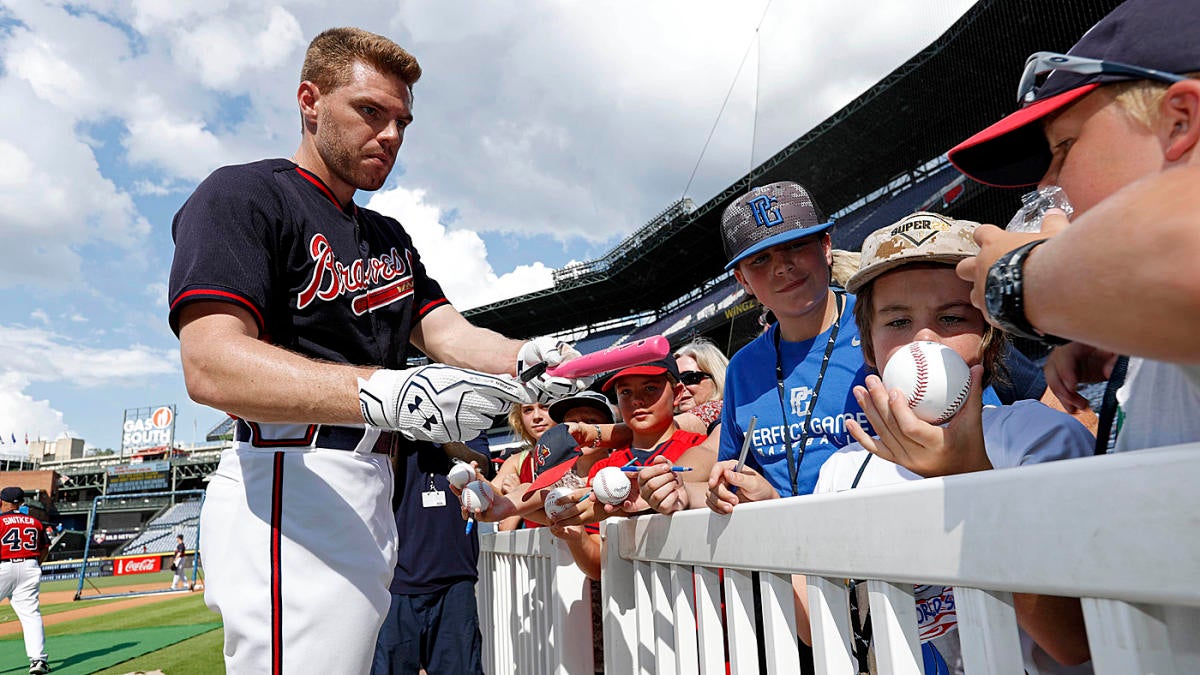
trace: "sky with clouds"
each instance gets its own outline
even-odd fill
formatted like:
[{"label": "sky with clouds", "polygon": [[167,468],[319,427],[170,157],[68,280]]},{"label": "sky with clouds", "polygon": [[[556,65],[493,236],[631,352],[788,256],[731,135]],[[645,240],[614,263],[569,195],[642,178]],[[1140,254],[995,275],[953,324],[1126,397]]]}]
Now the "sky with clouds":
[{"label": "sky with clouds", "polygon": [[172,253],[170,219],[197,183],[218,166],[292,154],[299,140],[295,92],[306,42],[325,27],[353,24],[391,37],[417,55],[425,73],[415,89],[414,118],[394,173],[382,190],[355,199],[405,223],[431,272],[460,310],[550,286],[553,268],[597,257],[682,195],[701,203],[842,106],[938,36],[972,4],[972,0],[717,1],[697,0],[524,1],[424,0],[333,2],[323,0],[0,0],[0,326],[0,453],[24,449],[24,438],[82,437],[95,448],[119,448],[124,409],[163,404],[179,405],[176,439],[188,444],[223,419],[220,412],[188,402],[179,364],[177,341],[167,325],[166,286]]}]

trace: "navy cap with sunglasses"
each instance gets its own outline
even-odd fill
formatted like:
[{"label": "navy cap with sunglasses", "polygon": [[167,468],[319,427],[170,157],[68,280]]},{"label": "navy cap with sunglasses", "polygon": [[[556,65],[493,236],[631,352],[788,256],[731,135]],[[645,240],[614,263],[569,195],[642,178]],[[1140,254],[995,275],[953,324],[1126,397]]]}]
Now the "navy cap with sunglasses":
[{"label": "navy cap with sunglasses", "polygon": [[1005,188],[1037,184],[1049,168],[1052,154],[1039,122],[1104,85],[1120,81],[1151,80],[1168,84],[1186,79],[1182,74],[1200,71],[1200,14],[1193,0],[1128,0],[1098,22],[1065,54],[1038,52],[1028,58],[1017,90],[1020,109],[949,150],[948,158],[961,172],[980,182]]}]

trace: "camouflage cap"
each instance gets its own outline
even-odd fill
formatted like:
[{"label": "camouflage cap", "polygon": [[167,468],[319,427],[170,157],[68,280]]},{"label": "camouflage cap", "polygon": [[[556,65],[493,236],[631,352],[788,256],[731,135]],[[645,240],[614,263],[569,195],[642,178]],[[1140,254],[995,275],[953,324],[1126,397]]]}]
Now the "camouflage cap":
[{"label": "camouflage cap", "polygon": [[973,233],[978,224],[972,221],[958,220],[930,212],[916,212],[893,224],[877,230],[868,235],[863,243],[859,270],[847,280],[846,289],[853,294],[881,274],[902,265],[924,262],[940,262],[952,265],[979,252],[979,246],[973,241]]},{"label": "camouflage cap", "polygon": [[813,199],[804,187],[794,182],[782,181],[754,188],[728,205],[722,216],[722,235],[725,253],[729,261],[724,269],[730,270],[742,259],[776,245],[825,231],[833,225],[833,221],[823,222]]}]

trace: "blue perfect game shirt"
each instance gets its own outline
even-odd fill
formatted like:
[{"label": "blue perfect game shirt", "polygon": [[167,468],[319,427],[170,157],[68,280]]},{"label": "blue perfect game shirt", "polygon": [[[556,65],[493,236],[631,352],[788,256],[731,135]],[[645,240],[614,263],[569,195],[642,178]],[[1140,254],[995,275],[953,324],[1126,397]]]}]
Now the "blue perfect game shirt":
[{"label": "blue perfect game shirt", "polygon": [[[828,330],[810,340],[799,342],[780,341],[784,379],[784,420],[777,391],[775,334],[779,329],[777,323],[735,354],[727,368],[719,460],[737,459],[751,416],[758,417],[746,463],[764,475],[782,497],[794,496],[789,477],[784,433],[791,433],[794,454],[798,455],[802,424],[813,399],[813,392],[830,335]],[[853,317],[854,296],[846,294],[839,332],[810,423],[810,433],[799,466],[796,494],[812,494],[821,466],[835,451],[854,441],[846,428],[845,419],[854,418],[869,434],[874,432],[852,393],[852,386],[863,385],[869,371],[863,361],[860,336]]]}]

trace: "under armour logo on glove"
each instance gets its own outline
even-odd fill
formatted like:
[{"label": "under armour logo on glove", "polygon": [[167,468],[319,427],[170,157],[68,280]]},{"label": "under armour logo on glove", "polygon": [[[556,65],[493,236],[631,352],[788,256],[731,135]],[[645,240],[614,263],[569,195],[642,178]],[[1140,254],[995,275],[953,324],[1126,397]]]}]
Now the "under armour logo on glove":
[{"label": "under armour logo on glove", "polygon": [[[550,337],[539,337],[525,343],[518,353],[517,368],[518,374],[523,374],[530,368],[542,363],[549,367],[557,366],[567,359],[582,356],[569,344]],[[595,379],[591,376],[572,379],[552,376],[544,371],[524,384],[531,398],[540,403],[547,403],[588,388]]]},{"label": "under armour logo on glove", "polygon": [[434,364],[406,370],[378,370],[367,380],[359,379],[359,398],[364,421],[372,426],[396,430],[409,439],[441,443],[471,440],[491,427],[493,418],[507,413],[512,403],[529,403],[529,397],[524,387],[508,376],[492,375],[440,364]]}]

